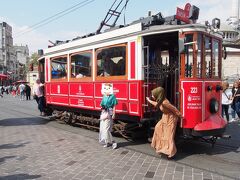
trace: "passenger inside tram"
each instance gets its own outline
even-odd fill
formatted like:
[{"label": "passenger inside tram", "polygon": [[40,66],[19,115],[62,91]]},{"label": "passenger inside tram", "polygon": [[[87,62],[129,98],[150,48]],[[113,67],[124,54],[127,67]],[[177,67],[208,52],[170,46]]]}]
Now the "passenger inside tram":
[{"label": "passenger inside tram", "polygon": [[76,78],[81,78],[86,76],[80,72],[76,75]]},{"label": "passenger inside tram", "polygon": [[103,73],[99,76],[111,76],[115,75],[116,67],[117,66],[115,62],[114,64],[114,62],[110,57],[109,55],[105,55],[107,56],[103,57]]},{"label": "passenger inside tram", "polygon": [[114,76],[119,76],[126,75],[126,47],[124,46],[119,46],[115,47],[110,47],[110,48],[97,51],[97,65],[98,63],[97,72],[97,76],[105,77]]}]

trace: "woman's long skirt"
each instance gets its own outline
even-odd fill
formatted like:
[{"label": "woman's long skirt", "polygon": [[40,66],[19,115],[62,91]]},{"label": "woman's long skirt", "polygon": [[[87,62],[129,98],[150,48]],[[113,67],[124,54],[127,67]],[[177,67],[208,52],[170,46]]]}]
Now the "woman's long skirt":
[{"label": "woman's long skirt", "polygon": [[102,144],[111,144],[113,140],[111,133],[112,131],[112,120],[108,118],[109,119],[101,120],[100,121],[99,137],[99,142]]},{"label": "woman's long skirt", "polygon": [[164,114],[161,120],[156,124],[152,141],[151,145],[156,151],[156,153],[162,153],[168,155],[168,157],[172,157],[176,154],[177,150],[175,145],[175,141],[174,140],[177,123],[177,117],[173,115],[166,115]]}]

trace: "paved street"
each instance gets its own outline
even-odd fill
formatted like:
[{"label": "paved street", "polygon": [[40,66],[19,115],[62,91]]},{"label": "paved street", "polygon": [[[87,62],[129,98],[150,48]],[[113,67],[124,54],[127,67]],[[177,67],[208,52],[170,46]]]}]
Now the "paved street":
[{"label": "paved street", "polygon": [[116,138],[119,143],[119,148],[114,150],[100,146],[97,141],[98,133],[91,131],[58,123],[38,116],[39,114],[35,101],[21,101],[17,98],[6,96],[0,99],[0,179],[95,179],[113,179],[117,180],[124,179],[134,179],[138,180],[142,179],[185,180],[215,180],[240,179],[240,147],[239,123],[233,123],[229,125],[228,130],[233,136],[231,140],[220,140],[216,147],[212,149],[209,144],[192,142],[186,142],[178,145],[178,154],[175,160],[167,160],[159,156],[151,149],[149,144],[140,142],[132,143],[120,138]]}]

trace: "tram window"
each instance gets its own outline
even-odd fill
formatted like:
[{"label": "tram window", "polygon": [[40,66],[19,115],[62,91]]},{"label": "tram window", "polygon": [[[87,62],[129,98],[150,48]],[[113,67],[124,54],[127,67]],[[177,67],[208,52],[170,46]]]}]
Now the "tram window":
[{"label": "tram window", "polygon": [[[185,51],[186,49],[185,58],[185,77],[193,77],[193,45],[191,44],[189,44],[184,47],[186,47]],[[185,42],[186,44],[189,43],[193,42],[193,34],[187,34],[185,38]]]},{"label": "tram window", "polygon": [[219,77],[219,42],[216,40],[214,40],[213,43],[213,76],[215,77]]},{"label": "tram window", "polygon": [[67,77],[67,57],[57,57],[59,58],[55,58],[51,60],[51,69],[52,67],[51,71],[52,79],[66,79]]},{"label": "tram window", "polygon": [[125,45],[123,46],[118,46],[101,49],[100,49],[96,51],[97,59],[97,76],[101,77],[116,76],[122,76],[126,75],[126,47]]},{"label": "tram window", "polygon": [[211,39],[208,37],[206,37],[205,40],[205,66],[206,74],[206,78],[211,78],[212,74],[211,67]]},{"label": "tram window", "polygon": [[81,53],[75,54],[70,57],[71,67],[71,78],[76,78],[91,77],[92,61],[92,56],[91,52],[84,52],[86,53]]},{"label": "tram window", "polygon": [[202,34],[198,35],[197,46],[198,47],[197,50],[197,70],[196,74],[197,72],[196,76],[199,78],[203,77],[202,76],[202,65],[201,61],[202,57],[202,35],[200,35]]}]

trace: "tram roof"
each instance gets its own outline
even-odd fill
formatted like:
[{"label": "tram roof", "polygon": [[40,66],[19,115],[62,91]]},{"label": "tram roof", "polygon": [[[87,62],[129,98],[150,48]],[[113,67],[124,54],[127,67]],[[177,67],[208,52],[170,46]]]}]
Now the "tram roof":
[{"label": "tram roof", "polygon": [[206,32],[207,27],[205,25],[199,24],[195,24],[173,25],[158,25],[144,26],[141,22],[139,23],[134,23],[130,25],[122,27],[109,29],[104,32],[105,33],[97,34],[91,33],[91,34],[71,40],[44,50],[44,55],[49,55],[60,52],[68,50],[72,50],[76,48],[82,48],[80,47],[95,45],[101,43],[130,37],[135,36],[145,36],[153,34],[157,34],[169,32],[173,32],[180,31],[184,32],[191,31],[201,31]]}]

